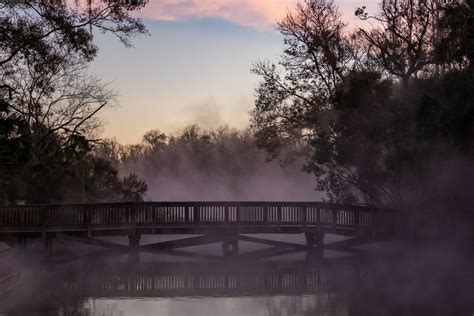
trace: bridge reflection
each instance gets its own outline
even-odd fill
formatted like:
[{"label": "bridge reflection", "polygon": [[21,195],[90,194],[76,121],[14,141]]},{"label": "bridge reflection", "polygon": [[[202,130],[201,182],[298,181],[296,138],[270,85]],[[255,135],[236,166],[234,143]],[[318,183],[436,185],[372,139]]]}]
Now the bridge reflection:
[{"label": "bridge reflection", "polygon": [[335,259],[316,263],[300,262],[278,263],[226,264],[218,263],[172,263],[142,262],[114,264],[110,265],[93,263],[77,266],[69,266],[46,273],[46,277],[43,281],[49,285],[44,289],[52,296],[60,295],[101,298],[136,297],[214,296],[235,296],[258,295],[327,293],[341,290],[352,284],[356,284],[367,272],[366,265],[351,259]]},{"label": "bridge reflection", "polygon": [[134,315],[138,306],[148,305],[151,309],[149,315],[156,314],[154,310],[172,303],[181,311],[183,304],[189,307],[188,314],[194,315],[193,307],[220,302],[227,308],[238,306],[242,311],[244,305],[252,299],[261,315],[297,315],[318,314],[334,316],[345,315],[446,315],[455,310],[467,312],[472,305],[469,295],[472,284],[463,271],[463,265],[449,273],[449,284],[468,284],[448,295],[442,290],[427,289],[427,293],[421,293],[426,287],[426,281],[434,279],[441,283],[444,278],[415,264],[416,275],[421,280],[413,279],[413,262],[407,263],[394,258],[370,260],[357,256],[310,261],[234,262],[230,261],[210,262],[160,262],[130,261],[126,255],[106,260],[89,260],[32,267],[22,275],[22,285],[6,300],[0,304],[0,315],[62,315]]}]

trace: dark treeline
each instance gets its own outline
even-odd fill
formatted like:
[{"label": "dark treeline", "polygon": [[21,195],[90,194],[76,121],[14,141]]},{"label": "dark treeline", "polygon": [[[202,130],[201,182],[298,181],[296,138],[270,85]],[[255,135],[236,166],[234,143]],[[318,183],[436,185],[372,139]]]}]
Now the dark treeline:
[{"label": "dark treeline", "polygon": [[97,141],[101,123],[96,115],[105,107],[113,106],[115,93],[99,80],[87,73],[87,65],[96,57],[97,47],[93,41],[92,31],[110,32],[127,46],[131,37],[147,32],[142,23],[131,13],[143,6],[144,2],[103,1],[83,2],[85,1],[0,1],[0,201],[4,203],[16,203],[20,201],[32,203],[85,202],[113,200],[140,200],[146,189],[146,184],[133,175],[121,179],[111,163],[94,155],[94,148]]},{"label": "dark treeline", "polygon": [[124,146],[113,140],[105,141],[98,151],[98,156],[112,162],[116,168],[125,174],[135,173],[148,184],[147,199],[167,201],[180,200],[317,200],[323,195],[315,191],[313,177],[301,170],[301,160],[288,165],[283,161],[268,162],[264,152],[256,148],[253,134],[250,129],[238,130],[223,127],[207,130],[195,125],[191,125],[177,132],[167,135],[156,129],[144,134],[142,143],[133,145]]}]

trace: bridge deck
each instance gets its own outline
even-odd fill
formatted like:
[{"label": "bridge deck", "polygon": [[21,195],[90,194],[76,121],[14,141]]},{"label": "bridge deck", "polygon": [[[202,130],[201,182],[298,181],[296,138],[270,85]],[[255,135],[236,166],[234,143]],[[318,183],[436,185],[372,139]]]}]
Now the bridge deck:
[{"label": "bridge deck", "polygon": [[136,203],[84,204],[72,205],[49,205],[0,207],[0,235],[45,233],[52,232],[87,232],[91,235],[121,235],[131,233],[148,234],[173,233],[180,234],[233,233],[299,233],[315,230],[319,232],[335,233],[353,236],[368,234],[372,236],[383,235],[403,235],[406,231],[407,221],[403,213],[388,209],[383,209],[364,206],[344,205],[315,202],[144,202]]}]

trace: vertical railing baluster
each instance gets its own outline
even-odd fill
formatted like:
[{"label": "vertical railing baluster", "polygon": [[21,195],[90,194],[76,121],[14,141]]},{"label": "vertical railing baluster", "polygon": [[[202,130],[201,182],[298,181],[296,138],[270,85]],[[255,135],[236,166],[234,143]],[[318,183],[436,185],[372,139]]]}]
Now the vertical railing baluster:
[{"label": "vertical railing baluster", "polygon": [[85,205],[83,209],[84,215],[84,223],[87,229],[88,235],[88,237],[91,237],[92,225],[92,223],[90,211],[90,207],[89,205]]},{"label": "vertical railing baluster", "polygon": [[359,216],[360,212],[358,208],[356,210],[355,208],[353,215],[354,213],[354,224],[355,228],[359,231],[360,227],[359,222]]},{"label": "vertical railing baluster", "polygon": [[127,210],[128,208],[129,217],[128,228],[132,230],[133,231],[135,219],[134,215],[134,210],[131,205],[132,204],[128,204]]},{"label": "vertical railing baluster", "polygon": [[190,219],[189,212],[190,212],[190,208],[189,205],[186,205],[185,208],[185,222],[188,223]]},{"label": "vertical railing baluster", "polygon": [[199,206],[198,205],[194,205],[194,210],[193,208],[194,214],[194,221],[196,224],[200,222]]},{"label": "vertical railing baluster", "polygon": [[240,205],[237,205],[236,208],[236,222],[238,226],[240,223]]},{"label": "vertical railing baluster", "polygon": [[278,226],[281,226],[282,222],[282,208],[279,204],[277,207],[277,216]]},{"label": "vertical railing baluster", "polygon": [[319,226],[321,222],[321,209],[322,208],[318,207],[316,209],[316,224]]},{"label": "vertical railing baluster", "polygon": [[268,207],[266,204],[263,208],[263,221],[266,226],[268,223]]},{"label": "vertical railing baluster", "polygon": [[46,238],[47,220],[46,208],[42,207],[41,210],[41,220],[42,234],[42,238],[44,239]]},{"label": "vertical railing baluster", "polygon": [[224,213],[225,218],[225,222],[228,223],[229,221],[230,213],[229,215],[230,209],[228,205],[226,205],[224,210],[225,214]]},{"label": "vertical railing baluster", "polygon": [[303,213],[303,227],[306,227],[307,225],[308,217],[307,219],[308,215],[308,208],[306,205],[302,207]]}]

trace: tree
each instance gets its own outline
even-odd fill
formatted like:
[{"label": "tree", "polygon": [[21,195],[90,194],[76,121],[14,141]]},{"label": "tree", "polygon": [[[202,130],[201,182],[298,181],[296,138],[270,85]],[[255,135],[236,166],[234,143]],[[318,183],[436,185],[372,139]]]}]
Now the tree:
[{"label": "tree", "polygon": [[358,34],[365,43],[363,48],[369,58],[377,63],[381,70],[392,76],[401,79],[403,83],[407,84],[411,77],[423,75],[430,66],[437,64],[434,51],[434,44],[437,34],[437,23],[439,18],[441,7],[440,1],[434,0],[420,0],[402,1],[391,0],[382,2],[379,6],[379,12],[374,15],[369,15],[364,7],[356,9],[355,15],[366,21],[375,20],[374,26],[369,30],[360,27]]},{"label": "tree", "polygon": [[92,35],[88,30],[92,28],[104,32],[109,32],[117,36],[120,41],[126,45],[130,45],[129,37],[146,31],[140,19],[130,16],[130,12],[137,10],[145,5],[146,1],[94,1],[94,7],[91,3],[88,8],[85,1],[76,1],[76,6],[67,1],[47,1],[25,0],[23,1],[5,1],[0,5],[1,51],[0,67],[5,67],[9,65],[23,63],[36,63],[46,67],[50,64],[63,60],[68,54],[73,53],[89,60],[96,56],[97,49],[92,40]]},{"label": "tree", "polygon": [[[268,152],[270,158],[281,157],[288,149],[301,148],[307,163],[304,169],[316,175],[316,188],[325,191],[331,200],[352,203],[358,202],[390,206],[428,201],[429,197],[440,196],[441,188],[449,192],[445,182],[439,181],[435,170],[443,169],[459,178],[466,179],[458,171],[447,167],[453,159],[472,159],[474,132],[472,124],[472,98],[469,88],[472,84],[472,77],[467,74],[466,62],[473,50],[469,35],[454,31],[455,26],[460,26],[460,17],[471,16],[467,2],[450,6],[438,5],[438,1],[383,1],[377,15],[369,16],[365,8],[357,9],[356,14],[364,20],[376,19],[376,23],[367,29],[361,29],[352,34],[345,30],[334,2],[317,0],[306,0],[297,5],[294,13],[290,13],[278,26],[286,44],[279,66],[258,63],[253,71],[263,78],[256,89],[257,95],[252,115],[257,145]],[[435,181],[443,184],[434,190]]]},{"label": "tree", "polygon": [[151,130],[144,134],[143,138],[143,142],[149,147],[149,150],[153,152],[161,149],[162,147],[166,145],[167,138],[166,134],[163,133],[158,130]]},{"label": "tree", "polygon": [[251,71],[262,77],[262,82],[257,88],[257,98],[252,116],[256,129],[257,143],[259,147],[266,148],[273,158],[285,150],[291,154],[300,152],[301,146],[300,141],[309,139],[315,135],[324,131],[332,113],[331,103],[337,86],[342,81],[345,74],[356,66],[351,61],[354,53],[345,34],[345,25],[340,19],[340,14],[334,3],[320,0],[306,0],[296,5],[295,13],[290,13],[278,25],[279,30],[283,34],[286,47],[283,53],[279,68],[266,62],[258,62]]},{"label": "tree", "polygon": [[436,47],[437,56],[441,61],[452,60],[462,67],[467,63],[470,70],[471,75],[474,75],[474,1],[470,0],[467,0],[459,3],[447,5],[444,9],[444,14],[439,23],[439,31],[440,35]]},{"label": "tree", "polygon": [[6,102],[0,102],[0,201],[6,199],[6,189],[14,177],[16,171],[27,163],[30,153],[30,143],[28,135],[28,127],[27,122],[17,115],[11,113]]},{"label": "tree", "polygon": [[91,78],[84,74],[87,62],[93,59],[98,51],[88,27],[113,34],[126,45],[130,45],[129,38],[137,34],[144,33],[145,29],[141,21],[129,14],[143,6],[145,2],[99,1],[87,9],[81,0],[74,5],[67,1],[26,1],[8,1],[1,5],[0,18],[1,41],[0,50],[0,85],[3,99],[8,101],[12,110],[25,117],[30,125],[45,124],[53,131],[74,133],[85,126],[101,108],[111,101],[112,94],[95,78]]},{"label": "tree", "polygon": [[12,98],[8,101],[10,109],[26,120],[31,130],[32,140],[32,151],[33,156],[39,156],[50,141],[59,134],[62,139],[61,150],[68,145],[72,137],[82,135],[92,140],[97,139],[97,131],[102,124],[96,115],[104,108],[115,105],[114,91],[109,90],[99,79],[89,76],[85,73],[86,67],[83,61],[71,62],[66,65],[61,65],[53,72],[37,72],[29,67],[25,69],[18,69],[10,80],[15,84],[16,92]]},{"label": "tree", "polygon": [[[68,199],[78,201],[105,199],[115,200],[125,192],[129,184],[119,179],[117,171],[111,166],[104,166],[99,159],[92,154],[93,144],[97,139],[100,122],[96,116],[103,107],[114,105],[114,92],[109,90],[99,79],[86,75],[87,64],[96,56],[97,49],[93,41],[92,31],[113,33],[125,46],[130,46],[130,37],[147,32],[141,20],[132,14],[145,5],[145,1],[55,1],[3,1],[0,7],[0,97],[10,113],[20,120],[26,129],[22,131],[28,143],[28,160],[15,171],[15,175],[7,186],[7,200],[25,199],[29,202],[56,202]],[[139,186],[136,196],[145,192],[146,188],[138,181],[130,182],[131,186]]]}]

